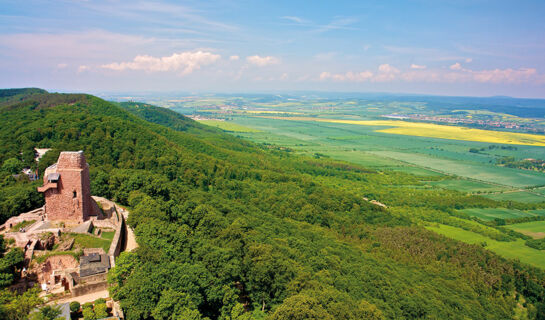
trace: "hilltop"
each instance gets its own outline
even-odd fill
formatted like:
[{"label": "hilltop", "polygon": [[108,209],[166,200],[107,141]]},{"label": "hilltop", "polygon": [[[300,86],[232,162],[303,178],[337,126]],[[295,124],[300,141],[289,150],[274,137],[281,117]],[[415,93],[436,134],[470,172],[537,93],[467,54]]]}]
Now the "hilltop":
[{"label": "hilltop", "polygon": [[[111,295],[120,302],[128,319],[205,319],[360,319],[421,318],[476,319],[541,318],[545,313],[545,276],[542,270],[498,256],[479,245],[469,245],[447,238],[425,229],[422,222],[438,222],[470,228],[495,236],[500,241],[509,241],[510,234],[496,233],[496,229],[476,226],[454,216],[454,209],[496,207],[498,202],[477,196],[446,190],[412,188],[420,183],[415,176],[400,172],[371,170],[351,163],[293,155],[288,148],[254,144],[191,120],[173,111],[141,103],[111,103],[90,95],[52,94],[39,89],[0,90],[0,218],[2,222],[10,216],[43,205],[34,183],[13,179],[5,163],[33,167],[33,148],[52,148],[37,165],[40,171],[56,160],[61,150],[83,150],[91,167],[92,194],[107,198],[130,208],[131,214],[128,222],[134,229],[139,247],[136,251],[121,254],[110,274]],[[367,201],[375,198],[387,204],[388,208]]]}]

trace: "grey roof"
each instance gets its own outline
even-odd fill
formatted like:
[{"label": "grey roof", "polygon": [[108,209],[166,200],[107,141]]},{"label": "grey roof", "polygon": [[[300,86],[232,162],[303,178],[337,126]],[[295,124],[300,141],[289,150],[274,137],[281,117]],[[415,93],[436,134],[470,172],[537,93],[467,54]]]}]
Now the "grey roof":
[{"label": "grey roof", "polygon": [[107,272],[110,268],[110,262],[109,257],[105,254],[101,254],[94,253],[87,255],[80,257],[80,277],[84,277],[88,276]]}]

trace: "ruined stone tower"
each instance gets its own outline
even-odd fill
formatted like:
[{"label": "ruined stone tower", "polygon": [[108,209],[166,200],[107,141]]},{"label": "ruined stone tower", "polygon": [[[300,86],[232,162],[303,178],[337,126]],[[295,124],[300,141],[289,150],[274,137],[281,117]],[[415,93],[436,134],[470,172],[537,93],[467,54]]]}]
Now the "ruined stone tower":
[{"label": "ruined stone tower", "polygon": [[90,188],[89,167],[81,150],[77,152],[61,152],[57,162],[46,169],[44,176],[44,185],[38,188],[38,192],[43,192],[45,196],[45,212],[48,220],[60,220],[70,222],[80,222],[88,220],[91,215],[96,215],[95,210],[96,204],[91,197]]}]

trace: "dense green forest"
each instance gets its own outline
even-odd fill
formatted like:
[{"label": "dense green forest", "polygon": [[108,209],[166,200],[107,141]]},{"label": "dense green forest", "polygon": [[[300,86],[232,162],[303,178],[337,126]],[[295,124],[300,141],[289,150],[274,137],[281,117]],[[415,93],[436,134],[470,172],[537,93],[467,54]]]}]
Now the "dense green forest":
[{"label": "dense green forest", "polygon": [[[120,301],[128,319],[412,319],[422,318],[443,319],[545,319],[545,275],[542,270],[502,258],[477,245],[468,245],[436,234],[423,228],[422,222],[439,222],[486,233],[492,231],[463,219],[454,209],[500,206],[527,209],[535,205],[499,202],[454,191],[417,188],[421,184],[415,176],[400,172],[371,170],[347,163],[296,156],[287,149],[256,145],[202,125],[169,110],[138,103],[113,104],[89,95],[50,94],[38,89],[0,91],[0,223],[18,213],[42,205],[43,199],[35,190],[35,184],[12,175],[23,167],[34,167],[33,148],[52,148],[37,165],[40,172],[55,160],[61,150],[84,150],[90,166],[93,194],[109,198],[130,209],[129,224],[134,228],[140,248],[133,252],[121,254],[110,274],[111,296]],[[389,204],[386,208],[369,203],[364,197]],[[502,233],[498,240],[507,241],[517,234]]]}]

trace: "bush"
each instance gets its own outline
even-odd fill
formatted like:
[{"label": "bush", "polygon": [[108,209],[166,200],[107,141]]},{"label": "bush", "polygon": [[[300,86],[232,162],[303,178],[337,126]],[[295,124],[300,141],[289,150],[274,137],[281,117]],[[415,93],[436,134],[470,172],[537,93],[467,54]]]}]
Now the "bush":
[{"label": "bush", "polygon": [[79,302],[75,301],[74,301],[70,303],[70,308],[71,312],[75,313],[78,312],[81,306]]},{"label": "bush", "polygon": [[545,238],[541,239],[531,239],[526,241],[526,246],[539,250],[545,250]]},{"label": "bush", "polygon": [[108,317],[107,308],[106,304],[104,303],[98,303],[100,304],[95,304],[94,309],[95,315],[97,319],[100,319]]},{"label": "bush", "polygon": [[96,320],[97,318],[95,312],[94,312],[92,303],[85,303],[82,308],[82,312],[84,320]]}]

